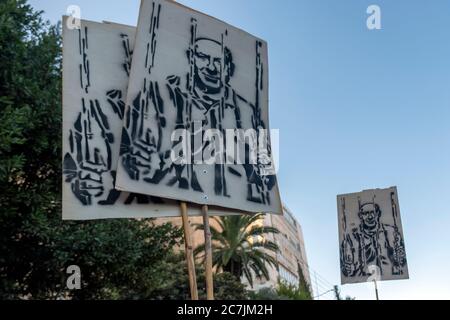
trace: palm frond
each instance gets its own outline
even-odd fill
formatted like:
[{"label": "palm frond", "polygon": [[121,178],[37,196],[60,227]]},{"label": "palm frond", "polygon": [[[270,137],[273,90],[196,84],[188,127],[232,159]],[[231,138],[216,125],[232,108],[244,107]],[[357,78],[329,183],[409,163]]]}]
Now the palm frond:
[{"label": "palm frond", "polygon": [[[271,234],[278,234],[279,230],[273,227],[265,226],[257,223],[265,218],[265,214],[257,214],[255,215],[233,216],[216,217],[212,218],[215,223],[211,226],[211,230],[213,253],[213,265],[219,270],[232,270],[233,274],[238,278],[244,276],[253,288],[254,282],[254,275],[268,279],[270,276],[268,266],[276,267],[277,263],[276,259],[266,252],[273,252],[275,253],[279,251],[278,245],[272,241],[264,239],[260,241],[254,238]],[[196,257],[200,257],[204,259],[204,254],[205,246],[201,245],[194,250]],[[194,224],[196,230],[204,230],[204,224]]]},{"label": "palm frond", "polygon": [[273,227],[265,226],[261,227],[257,226],[259,227],[253,227],[247,232],[249,236],[257,236],[265,234],[279,234],[280,232],[277,228]]},{"label": "palm frond", "polygon": [[271,251],[276,253],[277,252],[280,250],[278,245],[274,242],[270,241],[263,241],[261,242],[254,242],[252,245],[252,247],[257,248],[263,248]]}]

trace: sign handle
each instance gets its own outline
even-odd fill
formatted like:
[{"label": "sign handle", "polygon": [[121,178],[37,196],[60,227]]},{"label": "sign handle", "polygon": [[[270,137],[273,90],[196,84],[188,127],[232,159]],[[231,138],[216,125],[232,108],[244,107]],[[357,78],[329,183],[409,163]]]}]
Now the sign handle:
[{"label": "sign handle", "polygon": [[181,202],[180,205],[181,212],[183,223],[184,234],[185,240],[185,252],[187,264],[189,281],[190,286],[191,300],[195,301],[199,300],[196,275],[194,258],[193,251],[193,247],[191,233],[191,227],[188,216],[188,208],[186,202]]},{"label": "sign handle", "polygon": [[212,246],[211,233],[209,221],[208,206],[204,205],[202,208],[204,226],[205,246],[205,272],[206,282],[207,300],[214,300],[213,274],[212,270],[213,266],[212,259]]}]

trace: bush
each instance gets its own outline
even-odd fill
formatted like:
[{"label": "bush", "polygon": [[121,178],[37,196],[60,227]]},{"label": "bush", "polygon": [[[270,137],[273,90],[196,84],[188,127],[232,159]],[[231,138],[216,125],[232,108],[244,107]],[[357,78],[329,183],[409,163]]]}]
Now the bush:
[{"label": "bush", "polygon": [[249,294],[244,285],[233,275],[229,273],[222,273],[215,276],[214,284],[215,292],[215,296],[217,300],[249,300]]},{"label": "bush", "polygon": [[252,291],[249,295],[251,300],[289,300],[285,297],[280,297],[274,288],[263,288],[258,291]]},{"label": "bush", "polygon": [[278,285],[277,292],[278,296],[287,298],[287,300],[312,300],[311,293],[307,290],[303,290],[297,286],[281,281]]},{"label": "bush", "polygon": [[276,289],[274,288],[264,288],[256,292],[250,292],[250,300],[312,300],[311,293],[307,290],[303,290],[296,286],[287,283],[283,281],[280,281]]}]

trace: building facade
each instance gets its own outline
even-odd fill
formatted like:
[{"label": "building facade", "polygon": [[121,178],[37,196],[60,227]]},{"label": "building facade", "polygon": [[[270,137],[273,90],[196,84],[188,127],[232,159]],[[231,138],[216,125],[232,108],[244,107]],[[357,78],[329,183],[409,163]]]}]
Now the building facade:
[{"label": "building facade", "polygon": [[278,268],[270,267],[270,280],[262,279],[257,279],[254,284],[253,290],[258,290],[265,287],[276,287],[279,281],[298,286],[300,279],[299,271],[301,270],[306,281],[311,289],[311,281],[305,243],[302,228],[300,224],[295,218],[291,211],[285,205],[283,208],[284,216],[274,215],[266,215],[262,223],[266,226],[274,227],[281,232],[279,234],[267,235],[267,240],[273,241],[278,245],[280,250],[277,254],[268,253],[274,256],[278,264]]}]

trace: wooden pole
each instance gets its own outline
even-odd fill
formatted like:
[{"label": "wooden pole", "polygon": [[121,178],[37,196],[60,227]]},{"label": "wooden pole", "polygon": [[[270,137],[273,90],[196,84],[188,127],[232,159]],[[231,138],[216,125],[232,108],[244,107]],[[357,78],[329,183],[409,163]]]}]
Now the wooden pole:
[{"label": "wooden pole", "polygon": [[207,300],[214,300],[213,274],[212,267],[213,269],[212,256],[212,248],[211,233],[209,221],[208,206],[204,205],[202,208],[204,226],[205,244],[205,272],[206,282]]},{"label": "wooden pole", "polygon": [[191,233],[191,227],[188,216],[188,212],[187,203],[181,201],[180,206],[183,223],[184,234],[185,240],[185,251],[188,270],[189,283],[190,285],[191,300],[195,301],[199,300],[198,293],[197,282],[194,259],[193,248]]}]

